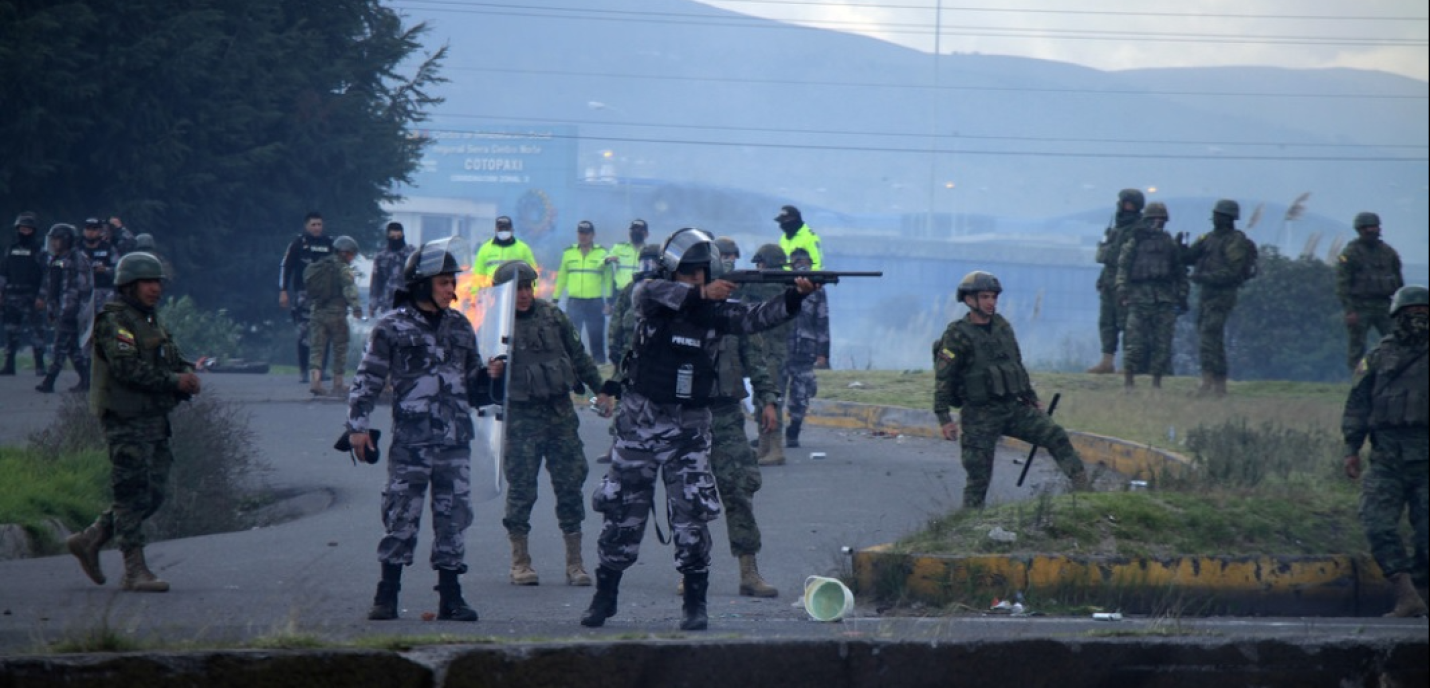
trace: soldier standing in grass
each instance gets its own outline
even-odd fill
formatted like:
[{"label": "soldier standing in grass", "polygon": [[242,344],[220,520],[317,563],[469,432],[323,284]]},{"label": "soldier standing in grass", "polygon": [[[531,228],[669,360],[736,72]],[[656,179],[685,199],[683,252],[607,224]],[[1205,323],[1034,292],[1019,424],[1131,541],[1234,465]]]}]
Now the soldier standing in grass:
[{"label": "soldier standing in grass", "polygon": [[1336,293],[1343,305],[1344,317],[1348,338],[1348,366],[1353,372],[1364,357],[1366,349],[1366,339],[1373,327],[1382,338],[1391,331],[1392,325],[1389,310],[1392,295],[1404,285],[1401,260],[1397,252],[1381,239],[1381,220],[1375,212],[1361,212],[1354,217],[1353,224],[1358,236],[1346,245],[1338,257]]},{"label": "soldier standing in grass", "polygon": [[1139,189],[1129,188],[1120,190],[1112,225],[1105,230],[1104,240],[1097,246],[1096,259],[1103,266],[1096,283],[1100,301],[1099,320],[1099,330],[1102,356],[1099,362],[1086,371],[1093,374],[1110,374],[1115,372],[1115,358],[1120,336],[1124,330],[1126,314],[1116,295],[1117,268],[1122,249],[1135,227],[1141,223],[1145,197]]},{"label": "soldier standing in grass", "polygon": [[967,474],[963,498],[964,508],[983,508],[991,479],[998,437],[1006,435],[1046,448],[1077,490],[1087,489],[1088,481],[1084,467],[1066,432],[1044,413],[1021,360],[1021,353],[1010,323],[995,311],[1002,287],[995,275],[977,270],[966,275],[957,287],[956,297],[970,309],[964,318],[951,322],[934,348],[935,379],[934,410],[946,441],[959,440],[960,424],[951,418],[950,407],[961,408],[962,431],[961,460]]},{"label": "soldier standing in grass", "polygon": [[100,566],[100,549],[112,538],[117,539],[126,566],[121,588],[126,591],[167,592],[170,584],[157,578],[146,566],[143,521],[154,515],[162,504],[173,458],[169,444],[171,432],[168,414],[182,400],[200,393],[200,380],[157,318],[156,309],[162,295],[165,276],[161,262],[149,253],[135,252],[125,255],[116,266],[115,282],[119,296],[104,305],[94,324],[94,385],[90,392],[91,409],[101,418],[111,463],[112,506],[84,530],[67,538],[67,549],[77,557],[86,575],[98,585],[106,581]]},{"label": "soldier standing in grass", "polygon": [[583,488],[589,469],[578,432],[579,422],[570,394],[579,384],[600,391],[603,383],[593,359],[581,345],[580,336],[568,317],[551,303],[533,296],[538,274],[527,262],[517,259],[503,263],[492,273],[493,287],[516,280],[516,312],[509,363],[493,362],[492,377],[501,377],[509,364],[506,413],[507,428],[503,470],[507,481],[506,512],[502,522],[508,533],[512,551],[510,582],[514,585],[539,585],[529,552],[530,514],[537,497],[537,482],[544,459],[556,500],[556,513],[566,550],[566,583],[575,586],[590,586],[592,581],[582,561]]},{"label": "soldier standing in grass", "polygon": [[1186,271],[1181,260],[1179,245],[1163,227],[1170,217],[1163,202],[1153,202],[1146,206],[1142,223],[1137,224],[1121,250],[1116,276],[1116,291],[1120,305],[1126,312],[1124,339],[1124,364],[1125,388],[1133,389],[1136,374],[1152,374],[1152,387],[1160,389],[1163,376],[1172,373],[1172,347],[1178,304],[1182,302],[1189,288]]},{"label": "soldier standing in grass", "polygon": [[1238,290],[1256,270],[1256,245],[1234,224],[1239,217],[1239,203],[1230,199],[1221,199],[1215,203],[1212,215],[1213,230],[1197,239],[1183,254],[1185,264],[1192,266],[1191,282],[1200,286],[1196,317],[1201,378],[1198,394],[1224,396],[1229,372],[1225,343],[1225,330],[1228,319],[1237,302]]},{"label": "soldier standing in grass", "polygon": [[[1342,429],[1345,445],[1344,473],[1353,480],[1363,475],[1359,451],[1368,436],[1371,441],[1370,466],[1364,473],[1359,515],[1376,562],[1395,588],[1395,605],[1386,617],[1413,617],[1427,614],[1427,605],[1415,587],[1427,585],[1427,553],[1430,549],[1430,483],[1426,460],[1430,455],[1430,365],[1426,365],[1430,344],[1430,294],[1424,286],[1404,286],[1394,294],[1390,311],[1394,328],[1360,364],[1343,412]],[[1407,509],[1414,534],[1414,559],[1407,555],[1400,532],[1400,517]]]}]

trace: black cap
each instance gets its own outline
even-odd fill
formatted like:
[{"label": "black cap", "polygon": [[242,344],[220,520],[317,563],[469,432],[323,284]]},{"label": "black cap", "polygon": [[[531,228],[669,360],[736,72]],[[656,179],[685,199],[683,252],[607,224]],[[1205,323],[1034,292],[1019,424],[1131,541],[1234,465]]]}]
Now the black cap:
[{"label": "black cap", "polygon": [[84,228],[90,228],[101,227],[105,224],[100,218],[91,216],[84,221]]},{"label": "black cap", "polygon": [[496,218],[495,223],[496,227],[501,228],[512,228],[512,219],[508,216],[500,216]]},{"label": "black cap", "polygon": [[780,222],[795,220],[802,220],[802,215],[797,207],[790,205],[786,205],[781,208],[779,215],[774,218],[775,221]]},{"label": "black cap", "polygon": [[635,229],[648,230],[648,225],[644,220],[640,219],[636,219],[631,222],[629,229]]},{"label": "black cap", "polygon": [[582,233],[595,232],[595,227],[590,221],[582,220],[577,224],[577,231]]}]

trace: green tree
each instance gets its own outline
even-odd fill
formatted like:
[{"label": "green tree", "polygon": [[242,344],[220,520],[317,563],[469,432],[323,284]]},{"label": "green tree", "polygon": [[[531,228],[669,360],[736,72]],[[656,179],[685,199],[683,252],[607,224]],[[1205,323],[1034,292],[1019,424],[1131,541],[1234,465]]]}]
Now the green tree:
[{"label": "green tree", "polygon": [[445,48],[423,52],[424,25],[404,26],[397,13],[374,0],[185,0],[47,2],[0,0],[0,210],[6,218],[26,208],[40,213],[44,222],[69,221],[95,214],[119,214],[133,229],[153,233],[173,261],[196,278],[179,285],[206,308],[226,308],[238,321],[252,323],[276,319],[277,261],[308,210],[323,211],[330,231],[375,241],[380,233],[380,202],[391,199],[394,182],[411,181],[424,141],[408,133],[440,99],[428,92],[437,84]]},{"label": "green tree", "polygon": [[1322,261],[1309,256],[1293,259],[1280,255],[1274,247],[1262,247],[1258,276],[1245,284],[1240,292],[1237,306],[1228,322],[1227,331],[1229,364],[1234,378],[1310,381],[1336,381],[1344,378],[1344,333],[1340,306],[1334,292],[1334,268]]}]

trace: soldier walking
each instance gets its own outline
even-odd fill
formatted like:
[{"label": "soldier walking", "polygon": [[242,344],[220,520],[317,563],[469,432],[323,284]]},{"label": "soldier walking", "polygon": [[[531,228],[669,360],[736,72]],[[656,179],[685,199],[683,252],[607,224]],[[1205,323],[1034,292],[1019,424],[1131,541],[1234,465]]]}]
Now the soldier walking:
[{"label": "soldier walking", "polygon": [[1163,376],[1172,373],[1172,347],[1178,303],[1183,303],[1189,288],[1187,274],[1181,261],[1180,246],[1163,227],[1170,218],[1164,204],[1155,201],[1146,206],[1142,223],[1137,224],[1121,251],[1116,278],[1116,290],[1119,302],[1127,312],[1124,336],[1124,366],[1125,388],[1134,388],[1136,374],[1151,374],[1153,388],[1160,388]]},{"label": "soldier walking", "polygon": [[[1010,323],[995,311],[1002,287],[995,275],[977,270],[966,275],[957,287],[956,298],[970,309],[965,317],[950,323],[941,338],[934,345],[935,385],[934,408],[944,439],[955,442],[962,435],[961,458],[966,474],[963,502],[964,508],[983,508],[991,480],[998,437],[1007,435],[1047,449],[1077,491],[1088,489],[1088,480],[1081,460],[1064,430],[1044,413],[1022,362],[1019,346]],[[961,408],[962,431],[950,413],[950,407]]]},{"label": "soldier walking", "polygon": [[1126,314],[1119,301],[1116,291],[1116,279],[1119,260],[1123,247],[1137,225],[1141,223],[1145,197],[1139,189],[1127,188],[1119,192],[1117,206],[1112,225],[1105,230],[1104,240],[1098,245],[1096,259],[1103,267],[1096,282],[1100,306],[1098,322],[1102,356],[1101,360],[1086,371],[1095,374],[1110,374],[1115,372],[1115,358],[1119,340],[1125,325]]},{"label": "soldier walking", "polygon": [[1229,371],[1225,346],[1225,325],[1236,304],[1239,287],[1255,274],[1257,248],[1246,235],[1234,226],[1239,216],[1239,205],[1235,200],[1221,199],[1215,203],[1212,216],[1213,231],[1198,238],[1185,252],[1184,263],[1192,266],[1190,281],[1198,285],[1197,327],[1201,379],[1198,394],[1225,395]]},{"label": "soldier walking", "polygon": [[[827,368],[830,346],[828,293],[822,290],[805,299],[800,312],[789,331],[787,341],[788,352],[780,377],[780,390],[786,396],[789,414],[788,423],[785,429],[785,448],[796,448],[800,446],[799,440],[802,424],[810,402],[817,395],[818,387],[815,372],[816,368]],[[797,271],[809,271],[814,263],[806,250],[798,247],[791,253],[791,267]]]},{"label": "soldier walking", "polygon": [[309,319],[312,342],[308,364],[310,379],[310,392],[315,395],[323,395],[327,393],[322,386],[323,361],[328,358],[328,346],[332,346],[332,394],[345,396],[349,390],[344,381],[350,333],[347,318],[350,312],[354,318],[362,318],[362,310],[351,265],[358,252],[358,244],[349,236],[339,236],[332,244],[333,254],[311,264],[304,270],[303,281],[310,310]]},{"label": "soldier walking", "polygon": [[1381,221],[1377,214],[1370,212],[1360,212],[1354,217],[1353,224],[1358,236],[1345,246],[1338,258],[1336,292],[1343,306],[1348,339],[1347,360],[1350,370],[1355,371],[1365,354],[1367,337],[1373,327],[1379,336],[1383,337],[1393,330],[1389,309],[1392,295],[1404,285],[1401,260],[1396,251],[1381,239]]},{"label": "soldier walking", "polygon": [[280,266],[280,280],[279,307],[288,310],[296,329],[297,364],[299,371],[299,382],[309,383],[310,316],[303,276],[305,269],[310,265],[332,254],[332,239],[323,235],[324,221],[320,213],[312,211],[305,218],[304,231],[291,242],[285,253]]},{"label": "soldier walking", "polygon": [[566,583],[575,586],[591,586],[591,579],[582,561],[583,488],[589,471],[578,429],[579,423],[570,394],[579,384],[596,391],[602,389],[602,380],[594,361],[581,345],[580,336],[567,316],[549,302],[534,297],[537,272],[523,260],[510,260],[493,272],[493,286],[516,281],[516,314],[509,363],[495,362],[492,366],[493,377],[501,377],[510,365],[505,408],[507,427],[503,469],[507,484],[504,524],[513,550],[509,581],[514,585],[539,585],[529,552],[530,515],[537,498],[537,479],[544,459],[556,500],[556,515],[566,549]]},{"label": "soldier walking", "polygon": [[84,253],[77,245],[77,234],[74,227],[68,224],[55,224],[48,231],[49,255],[42,292],[52,333],[52,360],[43,380],[35,389],[41,393],[53,393],[56,379],[63,369],[65,360],[69,359],[79,377],[79,382],[68,390],[72,392],[84,392],[90,389],[90,365],[85,349],[79,345],[80,317],[89,318],[93,312],[85,310],[92,297],[92,272]]},{"label": "soldier walking", "polygon": [[707,598],[711,544],[708,522],[718,517],[721,507],[714,477],[710,474],[711,420],[710,404],[716,395],[718,349],[721,335],[759,332],[796,316],[803,298],[818,288],[805,279],[769,301],[752,305],[727,302],[736,285],[710,277],[715,249],[712,237],[702,230],[685,227],[667,239],[662,249],[662,278],[639,283],[632,298],[637,315],[635,343],[627,360],[623,386],[608,384],[608,391],[621,393],[617,442],[610,468],[592,497],[592,508],[603,515],[603,527],[598,542],[597,590],[580,623],[597,628],[617,612],[618,589],[623,572],[635,563],[653,505],[654,482],[659,474],[665,484],[677,570],[684,576],[681,630],[703,630],[708,627]]},{"label": "soldier walking", "polygon": [[[1359,366],[1343,412],[1342,429],[1345,445],[1344,469],[1350,479],[1362,477],[1360,450],[1368,436],[1371,442],[1370,464],[1364,473],[1359,515],[1376,562],[1395,588],[1395,605],[1385,617],[1423,617],[1427,612],[1426,603],[1417,588],[1427,584],[1427,552],[1430,548],[1430,526],[1426,526],[1430,508],[1427,459],[1430,455],[1430,368],[1426,363],[1430,345],[1430,294],[1424,286],[1405,286],[1394,294],[1389,313],[1395,325]],[[1400,516],[1407,511],[1414,534],[1414,559],[1407,554],[1400,531]]]},{"label": "soldier walking", "polygon": [[386,533],[376,549],[382,574],[368,619],[388,620],[397,618],[402,568],[413,563],[424,500],[430,487],[433,538],[430,563],[438,573],[439,619],[476,621],[479,615],[463,599],[458,576],[466,571],[464,534],[474,519],[470,495],[470,445],[475,433],[470,414],[472,401],[489,401],[491,376],[483,365],[473,329],[463,314],[449,307],[456,294],[456,274],[466,269],[458,260],[472,255],[463,241],[444,240],[426,244],[410,256],[404,268],[405,289],[396,294],[396,308],[381,318],[371,332],[350,394],[347,427],[353,452],[361,459],[376,448],[369,433],[371,413],[387,381],[391,377],[393,429],[381,508]]},{"label": "soldier walking", "polygon": [[116,267],[115,282],[119,296],[103,305],[94,325],[94,386],[90,393],[90,405],[103,425],[111,467],[112,505],[87,528],[67,538],[67,549],[77,558],[86,575],[98,585],[107,582],[100,565],[100,550],[112,538],[117,540],[126,569],[120,585],[124,591],[165,592],[171,587],[148,569],[143,550],[147,542],[142,526],[163,504],[173,458],[169,442],[171,431],[168,414],[179,402],[200,393],[200,379],[157,318],[156,310],[163,292],[165,275],[161,262],[149,253],[133,252],[123,256]]},{"label": "soldier walking", "polygon": [[5,251],[0,267],[0,302],[3,306],[3,331],[6,349],[4,362],[0,375],[15,375],[16,358],[20,347],[28,343],[34,354],[35,375],[45,375],[43,328],[44,303],[41,290],[46,272],[47,255],[38,235],[38,221],[34,213],[21,212],[13,222],[17,234]]}]

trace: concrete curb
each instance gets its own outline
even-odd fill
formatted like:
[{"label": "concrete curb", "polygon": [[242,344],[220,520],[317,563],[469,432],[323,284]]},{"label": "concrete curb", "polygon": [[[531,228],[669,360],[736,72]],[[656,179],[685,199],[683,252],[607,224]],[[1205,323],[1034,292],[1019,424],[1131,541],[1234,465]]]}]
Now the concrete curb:
[{"label": "concrete curb", "polygon": [[[1163,613],[1173,610],[1187,614],[1358,616],[1378,614],[1389,607],[1392,589],[1371,557],[1346,555],[1233,557],[1113,558],[1019,555],[958,556],[894,553],[888,544],[854,552],[853,567],[857,593],[883,600],[913,600],[937,606],[959,603],[981,610],[992,600],[1023,592],[1031,603],[1055,600],[1063,604],[1091,604],[1137,614]],[[813,400],[806,422],[814,425],[922,437],[939,437],[937,422],[931,412],[864,404]],[[1191,461],[1180,454],[1107,436],[1069,431],[1071,441],[1087,463],[1101,465],[1138,480],[1190,469]],[[1029,444],[1005,438],[1004,446],[1027,451]]]}]

